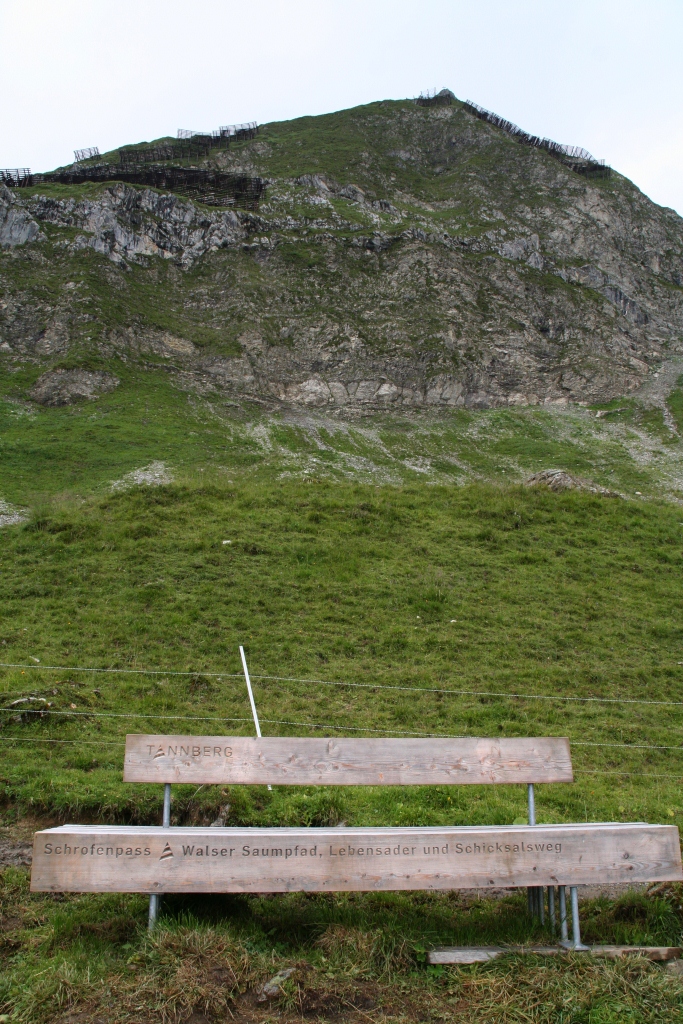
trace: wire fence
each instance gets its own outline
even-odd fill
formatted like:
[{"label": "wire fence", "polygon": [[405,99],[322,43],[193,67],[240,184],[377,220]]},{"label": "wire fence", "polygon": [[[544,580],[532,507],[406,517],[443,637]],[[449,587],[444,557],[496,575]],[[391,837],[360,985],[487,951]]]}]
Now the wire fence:
[{"label": "wire fence", "polygon": [[[401,693],[488,697],[504,699],[576,701],[584,703],[682,707],[683,701],[646,700],[634,698],[562,695],[444,688],[438,687],[393,685],[294,677],[285,677],[252,673],[252,678],[262,681],[348,688],[375,691],[396,691]],[[0,710],[0,714],[13,715],[24,722],[49,716],[70,719],[91,719],[196,723],[251,724],[251,717],[134,712],[115,712],[72,709],[64,710],[48,707],[32,708],[22,707],[17,702]],[[25,671],[72,673],[159,676],[194,678],[214,678],[218,680],[243,680],[243,674],[201,670],[178,670],[134,668],[32,665],[17,663],[0,663],[0,668]],[[261,718],[264,724],[326,731],[402,737],[460,739],[465,736],[441,732],[398,729],[390,725],[380,728],[298,720]],[[577,740],[570,739],[572,746],[591,749],[668,752],[676,754],[683,753],[683,745]],[[75,740],[50,737],[19,737],[6,735],[0,738],[4,742],[63,744],[122,745],[125,740]],[[600,769],[576,768],[577,773],[652,778],[683,779],[683,775],[635,771],[608,771]],[[0,698],[16,695],[0,692]]]},{"label": "wire fence", "polygon": [[[250,673],[252,679],[281,682],[292,682],[314,685],[334,686],[374,690],[393,690],[401,692],[432,693],[459,696],[463,695],[551,701],[683,707],[683,701],[652,700],[618,697],[579,696],[560,694],[547,694],[410,686],[323,680],[314,678],[283,677]],[[188,670],[184,671],[156,669],[124,668],[98,668],[0,663],[0,668],[71,673],[100,673],[198,677],[225,679],[243,679],[243,674],[200,670]],[[0,691],[0,697],[14,695]]]},{"label": "wire fence", "polygon": [[[55,710],[48,708],[38,709],[12,707],[0,709],[1,713],[42,718],[49,716],[72,718],[143,720],[195,722],[234,723],[251,723],[253,718],[241,717],[181,715],[173,714],[153,714],[138,712],[104,712],[71,710]],[[280,720],[260,718],[263,723],[319,729],[367,733],[384,735],[389,734],[408,737],[442,738],[455,740],[468,738],[465,734],[457,735],[448,733],[430,732],[397,729],[392,726],[378,728],[355,726],[348,723],[341,725],[306,721]],[[572,746],[632,750],[665,750],[683,753],[683,745],[674,745],[606,742],[571,740]],[[35,737],[37,742],[42,738]]]}]

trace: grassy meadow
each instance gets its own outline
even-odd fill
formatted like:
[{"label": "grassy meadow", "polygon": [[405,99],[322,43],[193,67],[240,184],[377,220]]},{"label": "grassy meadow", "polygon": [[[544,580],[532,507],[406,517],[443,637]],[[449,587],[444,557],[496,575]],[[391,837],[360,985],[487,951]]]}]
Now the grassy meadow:
[{"label": "grassy meadow", "polygon": [[[161,788],[121,783],[125,732],[253,733],[237,645],[247,650],[263,732],[272,735],[566,735],[571,741],[576,782],[536,790],[539,822],[609,820],[681,823],[683,643],[681,577],[683,514],[662,465],[676,467],[679,443],[658,414],[624,402],[597,422],[592,411],[521,410],[351,422],[263,416],[248,407],[229,409],[180,389],[166,371],[118,368],[121,387],[97,401],[62,409],[33,408],[21,398],[38,371],[33,366],[2,378],[0,498],[24,510],[25,520],[0,530],[0,839],[64,821],[158,823]],[[508,959],[481,968],[427,968],[424,952],[432,945],[550,940],[550,935],[527,917],[523,892],[492,901],[461,894],[416,894],[167,898],[157,932],[148,938],[143,897],[30,895],[24,869],[5,868],[0,887],[0,1014],[21,1022],[185,1021],[301,1019],[598,1022],[683,1021],[683,983],[662,966],[631,959],[614,964],[576,957]],[[173,822],[267,825],[407,825],[501,823],[526,820],[525,786],[395,789],[174,787]],[[589,942],[680,943],[683,909],[678,886],[584,902],[583,935]],[[529,471],[560,465],[620,492],[612,496],[520,486]],[[125,475],[158,459],[173,481],[161,486],[134,486]],[[275,1001],[257,1003],[258,986],[286,966],[295,968]],[[680,395],[669,406],[679,416]]]},{"label": "grassy meadow", "polygon": [[[676,506],[573,493],[562,496],[545,490],[488,486],[374,487],[358,483],[285,481],[137,487],[58,507],[2,534],[2,662],[32,667],[3,668],[3,748],[13,753],[2,773],[5,797],[13,805],[87,819],[148,822],[160,793],[121,784],[121,744],[126,731],[252,732],[237,645],[247,649],[263,726],[269,734],[323,732],[468,735],[569,735],[578,783],[546,789],[539,798],[541,821],[675,819],[683,812],[679,790],[683,769],[680,752],[682,651],[680,575],[682,526]],[[524,813],[524,788],[381,790],[236,792],[230,796],[239,823],[383,823],[509,822]],[[210,787],[195,796],[178,789],[177,815],[210,813],[224,797]],[[44,671],[41,665],[157,670],[157,675]],[[45,698],[44,714],[12,701],[26,696]]]}]

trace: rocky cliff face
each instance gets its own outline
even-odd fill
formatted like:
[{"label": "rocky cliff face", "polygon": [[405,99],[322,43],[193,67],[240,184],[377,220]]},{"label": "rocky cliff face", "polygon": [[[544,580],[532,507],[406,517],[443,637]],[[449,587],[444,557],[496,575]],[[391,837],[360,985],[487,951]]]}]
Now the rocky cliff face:
[{"label": "rocky cliff face", "polygon": [[183,385],[278,403],[344,409],[592,402],[627,393],[640,385],[652,366],[683,348],[683,221],[672,211],[658,208],[618,173],[606,181],[587,181],[542,151],[529,150],[459,106],[423,110],[408,103],[387,103],[265,128],[256,140],[216,157],[216,164],[262,174],[270,183],[259,214],[205,208],[179,198],[121,185],[0,192],[0,336],[5,359],[60,359],[68,352],[166,360]]},{"label": "rocky cliff face", "polygon": [[138,190],[122,184],[116,184],[105,189],[95,199],[81,198],[59,199],[38,194],[26,204],[25,219],[33,218],[36,232],[39,228],[35,221],[78,230],[71,247],[75,250],[88,247],[116,262],[143,256],[159,256],[165,258],[177,258],[182,266],[210,251],[241,242],[246,236],[250,221],[249,215],[229,211],[207,212],[170,194],[159,194],[150,189]]},{"label": "rocky cliff face", "polygon": [[34,241],[40,237],[40,227],[27,211],[24,204],[4,185],[0,185],[0,248],[10,248]]}]

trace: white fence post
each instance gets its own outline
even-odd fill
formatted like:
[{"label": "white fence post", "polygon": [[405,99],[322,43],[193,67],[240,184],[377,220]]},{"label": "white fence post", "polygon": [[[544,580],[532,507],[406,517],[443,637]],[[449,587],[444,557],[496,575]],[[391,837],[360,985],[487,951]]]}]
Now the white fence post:
[{"label": "white fence post", "polygon": [[[257,738],[261,738],[261,733],[259,721],[252,690],[247,664],[243,647],[240,644],[239,650],[243,667],[248,693],[250,703],[256,731]],[[270,792],[272,788],[269,783],[267,788]]]}]

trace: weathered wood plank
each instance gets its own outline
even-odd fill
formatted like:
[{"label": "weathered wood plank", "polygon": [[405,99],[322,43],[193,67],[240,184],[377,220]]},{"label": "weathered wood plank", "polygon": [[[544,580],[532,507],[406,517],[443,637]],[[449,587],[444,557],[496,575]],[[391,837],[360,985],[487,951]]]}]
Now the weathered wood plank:
[{"label": "weathered wood plank", "polygon": [[[427,953],[427,962],[431,964],[466,964],[490,961],[506,954],[547,955],[551,956],[565,954],[572,951],[563,946],[517,945],[503,946],[469,947],[444,947],[433,949]],[[627,955],[638,955],[657,962],[680,959],[682,951],[680,947],[616,946],[594,945],[586,950],[590,955],[615,959]]]},{"label": "weathered wood plank", "polygon": [[424,828],[300,828],[290,829],[67,826],[35,833],[32,889],[46,891],[222,892],[434,890],[458,888],[683,880],[678,832],[675,826],[636,824],[591,824],[584,825]]},{"label": "weathered wood plank", "polygon": [[427,963],[432,964],[467,964],[491,961],[498,958],[508,951],[502,946],[483,946],[481,947],[463,947],[441,948],[432,950],[427,953]]},{"label": "weathered wood plank", "polygon": [[572,782],[573,778],[568,740],[564,738],[437,739],[274,738],[127,735],[123,781],[131,782],[299,785],[407,785]]},{"label": "weathered wood plank", "polygon": [[615,959],[627,955],[641,955],[654,962],[659,962],[680,959],[683,951],[681,947],[673,946],[656,947],[652,946],[595,945],[590,947],[590,953],[595,956],[601,956]]}]

